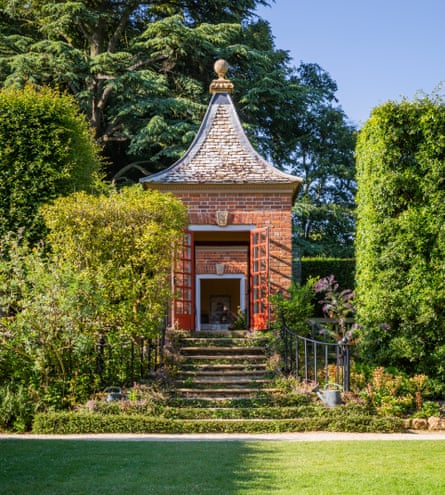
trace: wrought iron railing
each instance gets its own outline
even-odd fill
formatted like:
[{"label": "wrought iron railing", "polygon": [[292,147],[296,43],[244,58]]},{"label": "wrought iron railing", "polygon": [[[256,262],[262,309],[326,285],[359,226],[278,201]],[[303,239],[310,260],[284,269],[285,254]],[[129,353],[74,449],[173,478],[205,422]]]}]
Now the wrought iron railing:
[{"label": "wrought iron railing", "polygon": [[283,367],[283,372],[290,376],[293,376],[305,384],[312,384],[316,386],[332,383],[338,384],[342,386],[344,391],[350,391],[350,346],[348,335],[346,335],[338,342],[332,342],[319,340],[314,337],[304,337],[297,334],[287,326],[283,316],[281,316],[281,331]]},{"label": "wrought iron railing", "polygon": [[100,379],[101,386],[117,385],[130,386],[135,382],[153,377],[164,366],[164,352],[166,329],[166,322],[164,321],[161,326],[159,336],[149,339],[142,336],[134,338],[129,337],[121,338],[117,341],[110,340],[106,335],[102,335],[99,339],[96,345],[96,372]]}]

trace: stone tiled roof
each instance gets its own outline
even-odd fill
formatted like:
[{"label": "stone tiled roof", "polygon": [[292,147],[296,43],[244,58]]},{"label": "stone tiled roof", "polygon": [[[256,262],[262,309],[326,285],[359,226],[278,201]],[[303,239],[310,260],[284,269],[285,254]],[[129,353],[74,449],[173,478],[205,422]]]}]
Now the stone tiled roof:
[{"label": "stone tiled roof", "polygon": [[190,147],[181,159],[164,171],[143,178],[140,182],[162,184],[289,184],[297,188],[301,182],[300,178],[281,172],[262,158],[253,147],[246,136],[242,127],[230,94],[224,91],[213,94],[206,114],[196,137]]}]

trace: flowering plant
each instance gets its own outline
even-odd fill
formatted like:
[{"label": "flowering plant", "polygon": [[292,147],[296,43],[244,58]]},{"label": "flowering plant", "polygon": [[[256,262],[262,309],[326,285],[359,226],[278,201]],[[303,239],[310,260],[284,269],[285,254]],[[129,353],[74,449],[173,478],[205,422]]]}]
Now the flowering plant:
[{"label": "flowering plant", "polygon": [[323,298],[318,302],[322,305],[322,309],[324,316],[335,320],[334,331],[334,336],[339,340],[345,337],[349,337],[347,331],[346,319],[355,316],[355,309],[354,300],[355,294],[351,289],[339,290],[339,285],[336,281],[334,275],[330,275],[317,281],[314,286],[314,290],[316,294],[322,294]]}]

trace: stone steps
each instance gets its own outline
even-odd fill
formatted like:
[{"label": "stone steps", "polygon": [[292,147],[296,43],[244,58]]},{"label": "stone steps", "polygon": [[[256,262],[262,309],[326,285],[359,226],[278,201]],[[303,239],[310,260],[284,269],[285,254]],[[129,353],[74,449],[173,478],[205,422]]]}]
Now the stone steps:
[{"label": "stone steps", "polygon": [[258,371],[265,372],[267,371],[267,364],[260,362],[255,362],[253,363],[249,363],[249,365],[241,364],[237,364],[225,363],[227,364],[211,363],[198,364],[190,363],[183,363],[181,367],[182,373],[186,373],[200,371],[202,374],[215,372],[219,374],[222,373],[228,374],[237,373],[241,371],[244,373],[253,373]]},{"label": "stone steps", "polygon": [[211,381],[238,380],[259,380],[264,379],[265,373],[257,370],[239,370],[235,371],[231,370],[227,370],[225,371],[183,371],[179,374],[178,379],[194,378],[198,381],[207,380]]},{"label": "stone steps", "polygon": [[221,399],[228,400],[242,398],[251,398],[266,391],[271,392],[271,373],[267,368],[267,356],[263,339],[236,334],[238,335],[231,335],[204,337],[191,336],[179,339],[179,351],[181,358],[178,363],[179,370],[177,375],[175,392],[177,396],[189,399]]},{"label": "stone steps", "polygon": [[[192,399],[198,399],[211,401],[218,400],[234,400],[242,398],[252,398],[257,396],[262,392],[266,391],[259,388],[235,387],[231,388],[226,386],[221,388],[196,388],[198,387],[184,388],[180,387],[176,388],[176,393],[183,398]],[[273,393],[279,390],[271,388],[266,390],[269,393]]]}]

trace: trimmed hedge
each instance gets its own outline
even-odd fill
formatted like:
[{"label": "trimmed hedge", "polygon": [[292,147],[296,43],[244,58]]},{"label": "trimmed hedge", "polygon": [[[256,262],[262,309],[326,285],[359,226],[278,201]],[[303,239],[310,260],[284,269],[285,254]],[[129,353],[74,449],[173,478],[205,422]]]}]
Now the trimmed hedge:
[{"label": "trimmed hedge", "polygon": [[36,414],[33,425],[33,434],[88,434],[111,433],[258,433],[296,432],[315,431],[360,432],[397,432],[404,431],[403,419],[387,417],[383,418],[367,415],[340,415],[336,417],[323,417],[284,419],[262,419],[254,420],[232,419],[178,420],[163,418],[155,418],[143,415],[102,415],[89,413],[67,412],[53,412]]},{"label": "trimmed hedge", "polygon": [[73,98],[47,88],[36,89],[27,85],[23,90],[4,89],[0,91],[0,195],[0,236],[10,231],[16,232],[20,229],[25,229],[25,236],[35,241],[44,237],[46,230],[42,217],[38,212],[39,206],[52,201],[57,197],[81,190],[95,191],[99,185],[97,181],[102,167],[99,148],[96,144],[92,133]]},{"label": "trimmed hedge", "polygon": [[309,278],[322,278],[333,274],[336,280],[339,284],[341,290],[346,289],[354,289],[355,285],[355,259],[351,258],[346,259],[332,258],[304,258],[301,260],[302,268],[302,284],[305,284]]},{"label": "trimmed hedge", "polygon": [[356,241],[358,304],[357,321],[361,327],[361,355],[368,364],[396,368],[409,374],[424,374],[445,383],[445,285],[444,270],[445,248],[445,105],[442,97],[438,94],[412,101],[388,102],[374,109],[370,118],[360,132],[357,147],[357,226]]},{"label": "trimmed hedge", "polygon": [[213,408],[187,407],[146,406],[139,404],[132,405],[124,402],[122,409],[118,403],[98,403],[96,407],[89,411],[82,411],[99,415],[144,415],[159,418],[184,420],[189,419],[289,419],[304,417],[308,418],[319,417],[335,417],[341,415],[369,415],[372,413],[367,406],[357,404],[353,406],[350,405],[337,407],[335,410],[327,408],[323,405],[316,405],[293,407],[244,407],[240,408],[226,407]]}]

